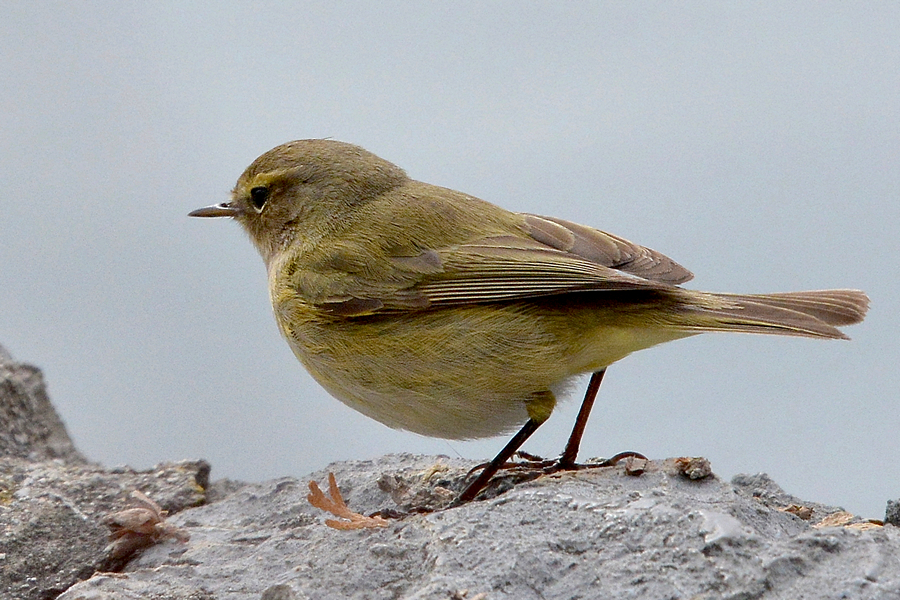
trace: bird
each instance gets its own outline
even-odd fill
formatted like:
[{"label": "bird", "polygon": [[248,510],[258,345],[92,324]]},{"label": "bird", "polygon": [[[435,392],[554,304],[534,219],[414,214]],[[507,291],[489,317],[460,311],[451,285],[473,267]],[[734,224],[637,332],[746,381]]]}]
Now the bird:
[{"label": "bird", "polygon": [[465,193],[411,179],[401,168],[356,145],[329,139],[306,139],[284,143],[259,156],[239,177],[228,201],[192,211],[190,217],[229,217],[241,224],[266,264],[271,304],[278,327],[299,361],[322,387],[346,405],[390,427],[446,439],[476,439],[517,431],[507,445],[455,499],[453,506],[471,501],[552,413],[558,399],[577,375],[592,374],[575,426],[558,464],[560,468],[573,468],[586,423],[606,368],[633,352],[704,332],[758,333],[829,339],[848,339],[838,328],[863,321],[870,301],[863,291],[847,289],[758,294],[711,293],[681,287],[694,275],[668,256],[610,233],[555,217],[511,211]]}]

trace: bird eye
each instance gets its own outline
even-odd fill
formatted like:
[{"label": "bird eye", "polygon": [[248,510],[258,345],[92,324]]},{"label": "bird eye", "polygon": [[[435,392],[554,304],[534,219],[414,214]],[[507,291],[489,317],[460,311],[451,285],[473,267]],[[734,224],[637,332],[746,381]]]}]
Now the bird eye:
[{"label": "bird eye", "polygon": [[269,190],[267,187],[259,186],[260,187],[255,187],[250,190],[250,200],[257,212],[261,212],[269,197]]}]

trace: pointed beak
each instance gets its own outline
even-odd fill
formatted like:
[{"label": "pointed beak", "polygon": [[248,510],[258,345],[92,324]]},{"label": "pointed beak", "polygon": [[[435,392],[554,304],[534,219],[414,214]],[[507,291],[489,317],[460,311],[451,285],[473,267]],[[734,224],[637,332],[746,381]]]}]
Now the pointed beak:
[{"label": "pointed beak", "polygon": [[197,217],[236,217],[242,214],[243,211],[239,208],[229,203],[222,203],[201,208],[200,208],[189,213],[188,216]]}]

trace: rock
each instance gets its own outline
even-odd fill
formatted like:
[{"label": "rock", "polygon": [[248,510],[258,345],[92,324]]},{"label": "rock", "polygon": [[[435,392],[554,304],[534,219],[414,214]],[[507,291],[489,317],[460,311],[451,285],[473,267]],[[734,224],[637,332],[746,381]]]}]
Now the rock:
[{"label": "rock", "polygon": [[885,524],[894,525],[892,526],[900,527],[900,499],[894,501],[890,500],[887,502],[885,518]]},{"label": "rock", "polygon": [[70,462],[84,462],[84,458],[80,455],[69,437],[64,425],[49,400],[39,368],[14,362],[9,354],[0,345],[0,456],[15,456],[36,461],[60,458]]},{"label": "rock", "polygon": [[[803,501],[787,494],[765,475],[737,476],[731,484],[712,475],[695,481],[680,473],[678,459],[648,462],[641,476],[627,475],[624,465],[545,476],[519,485],[502,495],[456,508],[392,520],[386,528],[340,531],[324,526],[325,514],[307,504],[307,482],[289,478],[243,486],[217,502],[180,512],[169,521],[191,533],[187,544],[172,539],[149,548],[118,575],[99,574],[70,588],[59,600],[107,600],[138,597],[243,599],[278,598],[440,599],[699,598],[900,598],[900,528],[875,526],[837,508]],[[442,490],[458,487],[471,463],[442,457],[392,455],[376,460],[331,464],[349,508],[362,513],[396,508],[396,498],[444,498]],[[323,471],[311,476],[324,486],[327,474]],[[416,486],[434,488],[431,496]]]},{"label": "rock", "polygon": [[103,521],[110,515],[134,505],[129,496],[132,490],[140,489],[172,514],[205,501],[204,482],[208,483],[209,465],[201,460],[159,465],[148,471],[137,471],[126,468],[107,469],[89,464],[65,464],[61,460],[35,463],[16,457],[0,459],[0,526],[4,534],[0,538],[0,597],[30,600],[54,598],[80,580],[87,579],[98,570],[121,567],[124,561],[111,561],[109,543],[110,530]]},{"label": "rock", "polygon": [[134,505],[130,492],[140,489],[170,514],[203,503],[209,482],[209,465],[201,460],[159,465],[148,471],[138,471],[125,467],[109,469],[88,463],[76,449],[48,397],[40,370],[32,366],[16,363],[0,346],[0,526],[3,532],[0,542],[0,597],[22,600],[54,598],[78,581],[91,577],[97,569],[120,569],[132,553],[115,552],[109,542],[110,529],[106,523],[109,517]]}]

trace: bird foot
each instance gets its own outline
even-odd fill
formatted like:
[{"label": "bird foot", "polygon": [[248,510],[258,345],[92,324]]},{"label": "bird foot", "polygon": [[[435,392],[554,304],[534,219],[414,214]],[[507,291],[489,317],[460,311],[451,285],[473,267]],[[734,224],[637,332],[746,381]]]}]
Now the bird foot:
[{"label": "bird foot", "polygon": [[[530,472],[535,473],[535,478],[541,475],[551,474],[563,471],[571,471],[587,469],[611,467],[617,465],[620,461],[631,458],[649,460],[643,454],[632,451],[621,452],[610,458],[595,460],[585,463],[577,463],[564,456],[554,459],[548,459],[522,451],[517,451],[514,456],[517,460],[507,462],[500,466],[499,470],[510,471],[524,474]],[[475,466],[468,472],[467,477],[478,471],[487,467],[490,463],[486,462]]]}]

